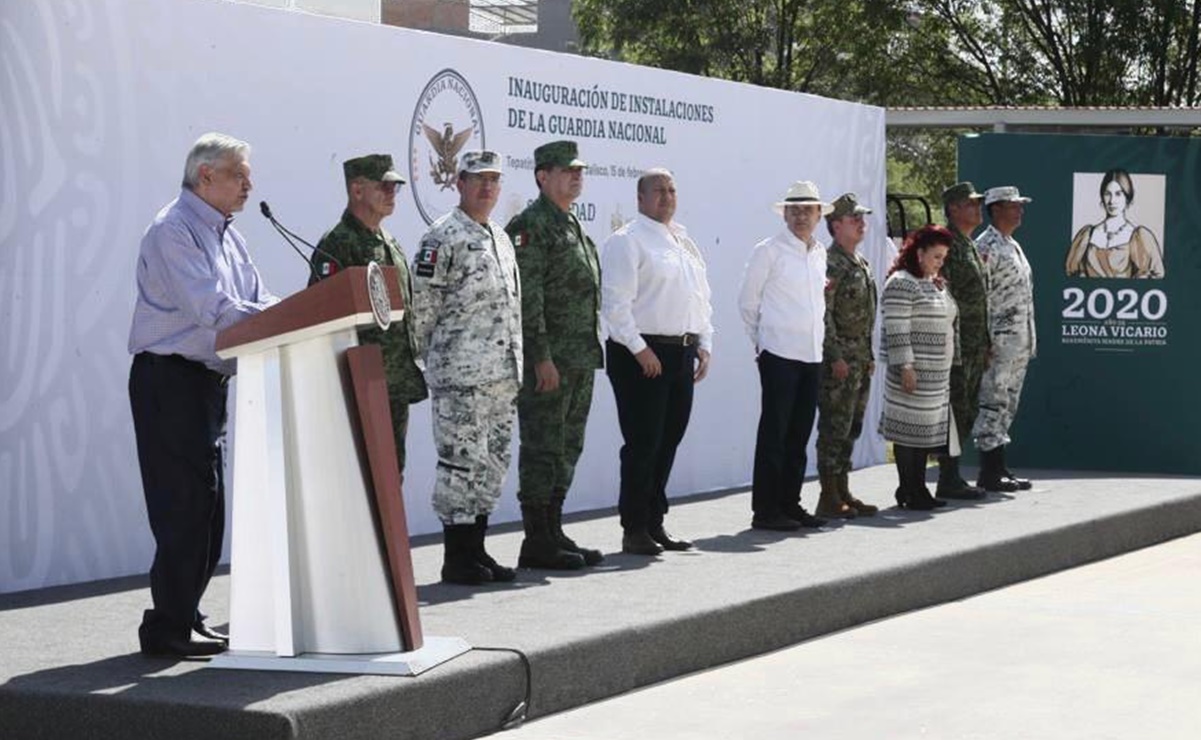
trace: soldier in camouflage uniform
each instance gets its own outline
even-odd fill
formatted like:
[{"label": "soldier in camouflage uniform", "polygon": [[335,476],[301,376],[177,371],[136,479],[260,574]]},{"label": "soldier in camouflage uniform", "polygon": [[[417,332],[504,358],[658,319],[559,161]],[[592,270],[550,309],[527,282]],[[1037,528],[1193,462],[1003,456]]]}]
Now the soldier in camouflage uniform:
[{"label": "soldier in camouflage uniform", "polygon": [[520,382],[522,359],[520,280],[512,246],[502,227],[488,219],[500,193],[500,157],[492,151],[475,151],[462,154],[457,182],[461,205],[436,221],[422,239],[413,267],[413,300],[411,313],[418,352],[432,395],[433,434],[438,457],[433,505],[443,524],[445,549],[442,580],[449,583],[472,584],[515,579],[515,571],[497,564],[485,551],[484,540],[489,516],[499,496],[510,458],[514,405]]},{"label": "soldier in camouflage uniform", "polygon": [[[947,286],[959,309],[959,334],[962,364],[952,365],[950,380],[951,401],[956,431],[961,443],[969,437],[977,416],[980,382],[988,362],[990,343],[988,327],[988,281],[984,265],[970,235],[982,222],[981,202],[984,196],[976,192],[971,182],[962,182],[944,190],[942,197],[949,230],[954,234],[954,242],[941,269]],[[940,498],[969,500],[982,498],[985,491],[967,483],[960,474],[959,457],[951,455],[949,450],[939,456],[940,471],[936,494]]]},{"label": "soldier in camouflage uniform", "polygon": [[602,366],[598,323],[600,271],[596,248],[569,208],[581,193],[585,163],[579,159],[575,141],[555,141],[535,149],[535,175],[541,195],[505,227],[515,246],[523,286],[524,376],[517,407],[520,421],[519,492],[525,535],[518,565],[535,568],[573,569],[602,562],[601,552],[576,545],[561,529],[562,510],[584,442],[585,429],[592,396],[595,370]]},{"label": "soldier in camouflage uniform", "polygon": [[1022,196],[1015,186],[992,187],[984,193],[984,199],[991,224],[976,242],[985,270],[988,288],[988,326],[992,349],[991,360],[981,382],[978,417],[971,432],[980,451],[981,467],[977,485],[989,491],[1009,491],[1030,489],[1030,481],[1015,477],[1006,466],[1005,449],[1010,440],[1008,432],[1016,413],[1028,363],[1036,355],[1037,343],[1034,316],[1032,270],[1020,246],[1012,235],[1021,224],[1024,206],[1030,199]]},{"label": "soldier in camouflage uniform", "polygon": [[874,369],[871,342],[877,307],[877,288],[868,261],[856,251],[866,232],[865,216],[873,211],[858,203],[855,193],[846,193],[833,202],[834,210],[825,218],[834,243],[827,251],[822,380],[819,397],[818,437],[816,445],[821,492],[816,514],[821,517],[854,518],[857,514],[874,515],[879,508],[859,500],[850,493],[848,481],[854,444],[861,433]]},{"label": "soldier in camouflage uniform", "polygon": [[[397,268],[400,288],[407,309],[410,303],[412,290],[406,255],[395,238],[381,226],[382,220],[393,213],[397,189],[406,181],[394,169],[391,155],[373,154],[347,160],[343,167],[349,202],[339,222],[321,238],[312,258],[313,274],[309,284],[347,267],[367,265],[371,261]],[[378,343],[382,349],[399,468],[403,474],[406,459],[405,444],[410,405],[426,398],[428,394],[425,382],[414,361],[412,324],[407,313],[404,319],[391,325],[386,332],[373,327],[358,330],[359,343]]]}]

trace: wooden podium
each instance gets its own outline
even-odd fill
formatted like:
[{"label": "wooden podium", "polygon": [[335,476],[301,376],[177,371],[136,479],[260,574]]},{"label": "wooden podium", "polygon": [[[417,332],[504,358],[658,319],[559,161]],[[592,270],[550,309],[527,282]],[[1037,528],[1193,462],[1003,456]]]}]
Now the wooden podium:
[{"label": "wooden podium", "polygon": [[[368,285],[368,268],[353,266],[218,334],[217,355],[237,359],[232,508],[230,650],[209,663],[213,667],[413,675],[470,649],[462,639],[425,637],[421,631],[402,494],[381,352],[377,345],[358,346],[357,327],[377,324]],[[401,320],[404,309],[395,268],[383,268],[393,322]]]}]

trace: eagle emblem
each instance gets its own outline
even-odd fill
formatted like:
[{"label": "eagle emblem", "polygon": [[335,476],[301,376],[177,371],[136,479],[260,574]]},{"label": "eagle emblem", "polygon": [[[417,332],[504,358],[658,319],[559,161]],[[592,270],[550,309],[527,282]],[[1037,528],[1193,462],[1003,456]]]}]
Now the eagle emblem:
[{"label": "eagle emblem", "polygon": [[434,182],[444,191],[452,188],[457,178],[457,160],[458,154],[472,134],[474,127],[455,133],[451,123],[444,123],[444,131],[440,133],[432,127],[423,123],[422,128],[435,153],[429,157],[430,174]]}]

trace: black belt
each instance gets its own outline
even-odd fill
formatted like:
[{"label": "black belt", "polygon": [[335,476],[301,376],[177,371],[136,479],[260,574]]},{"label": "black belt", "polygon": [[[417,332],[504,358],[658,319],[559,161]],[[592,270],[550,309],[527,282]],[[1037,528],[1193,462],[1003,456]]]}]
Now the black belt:
[{"label": "black belt", "polygon": [[679,335],[664,335],[644,334],[640,336],[649,344],[653,344],[679,346],[687,347],[697,344],[699,339],[699,335],[695,333],[686,333]]}]

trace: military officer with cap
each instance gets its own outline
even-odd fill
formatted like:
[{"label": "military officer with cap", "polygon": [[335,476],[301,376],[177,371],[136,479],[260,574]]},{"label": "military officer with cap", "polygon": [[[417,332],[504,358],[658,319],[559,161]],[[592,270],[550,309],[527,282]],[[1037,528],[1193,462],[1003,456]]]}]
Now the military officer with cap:
[{"label": "military officer with cap", "polygon": [[985,270],[988,292],[988,327],[992,350],[989,364],[982,379],[979,397],[979,412],[972,431],[980,456],[981,466],[977,485],[986,490],[1010,492],[1032,488],[1029,480],[1018,478],[1006,467],[1005,450],[1010,441],[1009,430],[1017,411],[1028,363],[1036,355],[1037,341],[1035,326],[1032,269],[1013,234],[1022,222],[1024,207],[1031,199],[1021,195],[1017,186],[1002,186],[987,189],[983,198],[989,214],[990,225],[976,242]]},{"label": "military officer with cap", "polygon": [[484,549],[485,532],[509,466],[514,406],[521,378],[522,353],[520,280],[512,246],[504,230],[489,218],[500,194],[501,166],[499,154],[489,151],[473,151],[462,154],[456,185],[460,196],[459,206],[433,223],[422,239],[413,267],[413,299],[411,312],[418,357],[431,391],[433,434],[438,457],[433,506],[444,527],[443,582],[470,585],[515,579],[515,571],[498,564]]},{"label": "military officer with cap", "polygon": [[856,250],[866,234],[865,216],[872,210],[859,203],[855,193],[847,193],[834,200],[832,212],[825,217],[834,244],[827,250],[822,380],[819,398],[818,436],[816,445],[821,492],[816,512],[818,516],[842,518],[876,514],[878,507],[866,503],[851,494],[848,481],[854,444],[861,433],[874,369],[871,342],[877,306],[877,288],[868,261]]},{"label": "military officer with cap", "polygon": [[[394,170],[392,156],[384,154],[370,154],[345,161],[343,166],[348,202],[340,221],[322,237],[312,258],[313,272],[310,283],[352,266],[364,266],[373,261],[383,266],[395,266],[406,310],[412,299],[412,287],[406,255],[397,241],[382,225],[382,221],[394,212],[397,190],[407,181]],[[406,311],[405,317],[385,331],[374,328],[361,328],[358,333],[360,343],[377,343],[382,348],[398,463],[403,474],[406,458],[406,435],[410,405],[426,398],[428,393],[423,377],[415,362],[411,319]]]},{"label": "military officer with cap", "polygon": [[[988,327],[988,275],[971,235],[982,223],[982,201],[984,196],[976,191],[972,183],[964,181],[943,190],[944,215],[954,240],[942,268],[947,288],[958,305],[961,363],[951,366],[950,387],[952,411],[960,446],[970,436],[977,416],[981,379],[988,364],[991,343]],[[984,491],[962,479],[958,456],[952,456],[949,449],[938,457],[940,470],[936,493],[939,498],[969,500],[983,498]]]},{"label": "military officer with cap", "polygon": [[505,227],[515,246],[523,287],[523,320],[525,364],[518,409],[520,424],[519,491],[525,535],[518,564],[526,568],[573,569],[602,562],[601,552],[579,546],[562,531],[562,511],[584,443],[584,435],[592,397],[595,370],[603,366],[599,337],[600,269],[597,250],[570,208],[582,191],[584,164],[574,141],[554,141],[535,149],[535,177],[541,195]]}]

